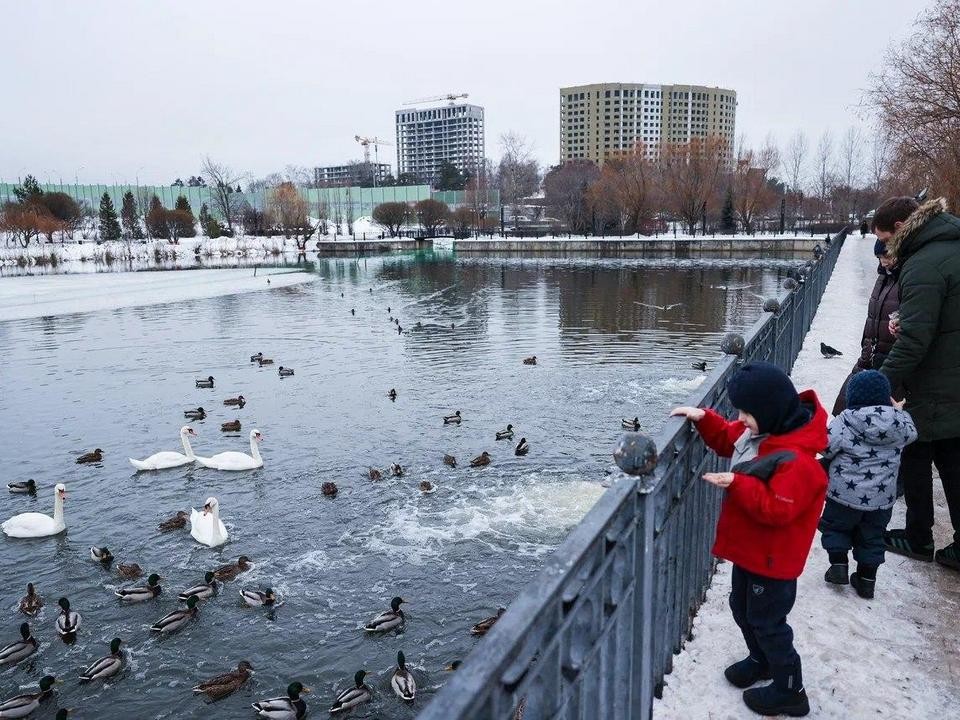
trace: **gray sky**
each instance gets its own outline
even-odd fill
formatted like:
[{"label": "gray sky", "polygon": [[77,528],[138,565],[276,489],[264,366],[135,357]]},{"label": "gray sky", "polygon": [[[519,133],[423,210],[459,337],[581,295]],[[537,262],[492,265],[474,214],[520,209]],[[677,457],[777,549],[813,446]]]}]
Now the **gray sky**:
[{"label": "gray sky", "polygon": [[[814,138],[829,127],[839,136],[850,124],[868,125],[855,105],[890,41],[902,39],[927,0],[693,0],[646,2],[639,0],[487,0],[465,3],[429,0],[333,2],[329,0],[257,2],[130,0],[102,2],[0,0],[0,40],[5,66],[0,127],[0,180],[13,180],[31,171],[42,180],[169,182],[198,172],[204,154],[257,176],[288,165],[339,164],[362,156],[354,134],[394,138],[393,113],[404,101],[449,92],[465,92],[486,110],[488,157],[499,157],[499,135],[511,130],[527,137],[544,167],[558,162],[560,85],[607,81],[704,84],[738,91],[737,129],[758,144],[769,131],[782,143],[799,127]],[[393,147],[380,150],[395,164]]]}]

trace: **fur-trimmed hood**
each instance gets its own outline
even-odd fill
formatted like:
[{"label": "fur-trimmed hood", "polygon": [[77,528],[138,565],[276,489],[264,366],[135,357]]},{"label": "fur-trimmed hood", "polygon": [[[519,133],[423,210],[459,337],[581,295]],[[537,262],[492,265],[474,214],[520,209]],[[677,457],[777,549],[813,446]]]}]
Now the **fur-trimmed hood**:
[{"label": "fur-trimmed hood", "polygon": [[886,246],[888,255],[900,261],[905,242],[931,220],[941,214],[947,212],[947,203],[945,198],[941,197],[927,201],[919,206],[904,222],[891,238],[887,241]]}]

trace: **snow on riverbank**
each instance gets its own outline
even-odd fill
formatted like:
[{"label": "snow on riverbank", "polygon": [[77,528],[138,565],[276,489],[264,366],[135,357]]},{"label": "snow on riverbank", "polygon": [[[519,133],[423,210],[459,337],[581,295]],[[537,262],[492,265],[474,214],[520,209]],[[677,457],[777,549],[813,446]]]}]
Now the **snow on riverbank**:
[{"label": "snow on riverbank", "polygon": [[87,312],[131,306],[142,306],[280,288],[315,280],[320,276],[310,273],[261,269],[254,275],[254,270],[210,270],[62,275],[6,278],[0,281],[0,321]]},{"label": "snow on riverbank", "polygon": [[[852,589],[829,586],[822,580],[827,563],[818,533],[799,584],[797,603],[790,617],[803,663],[804,679],[811,705],[811,718],[956,718],[960,692],[960,642],[957,619],[960,608],[960,572],[890,554],[878,573],[876,599],[861,600]],[[729,720],[755,716],[742,704],[741,692],[729,684],[721,674],[726,665],[745,656],[746,649],[728,608],[731,564],[722,563],[694,622],[693,638],[676,659],[661,700],[654,705],[655,718]],[[873,236],[854,236],[847,240],[792,375],[798,388],[814,388],[829,408],[857,355],[870,290],[876,278],[876,262],[872,255]],[[935,480],[938,548],[949,542],[949,524],[939,480]],[[842,359],[824,360],[818,351],[821,339],[845,352]],[[899,500],[890,527],[903,527],[904,507]]]}]

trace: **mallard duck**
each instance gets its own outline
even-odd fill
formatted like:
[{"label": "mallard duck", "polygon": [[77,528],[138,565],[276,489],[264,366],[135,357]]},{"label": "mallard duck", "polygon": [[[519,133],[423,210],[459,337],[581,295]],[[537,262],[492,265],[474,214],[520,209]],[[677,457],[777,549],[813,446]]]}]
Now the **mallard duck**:
[{"label": "mallard duck", "polygon": [[471,629],[471,634],[477,636],[483,636],[490,630],[503,614],[506,610],[503,606],[498,609],[497,615],[490,617],[474,625]]},{"label": "mallard duck", "polygon": [[251,607],[272,606],[277,603],[277,597],[275,593],[270,587],[263,591],[246,589],[240,590],[240,594],[246,604]]},{"label": "mallard duck", "polygon": [[354,687],[349,688],[339,693],[334,703],[330,709],[330,714],[336,714],[347,710],[369,701],[372,697],[372,689],[363,682],[366,672],[361,670],[354,675]]},{"label": "mallard duck", "polygon": [[285,377],[294,376],[294,369],[285,367],[281,365],[278,370],[278,374],[281,378]]},{"label": "mallard duck", "polygon": [[429,481],[424,480],[419,483],[419,490],[424,494],[433,494],[436,490],[435,486]]},{"label": "mallard duck", "polygon": [[397,668],[394,672],[391,678],[391,686],[398,697],[402,700],[407,702],[411,702],[415,700],[416,688],[416,681],[410,672],[406,669],[404,652],[399,651],[397,657]]},{"label": "mallard duck", "polygon": [[253,673],[254,668],[248,661],[244,660],[239,663],[236,670],[216,676],[205,681],[192,688],[194,693],[205,694],[210,700],[218,700],[228,696],[244,685]]},{"label": "mallard duck", "polygon": [[623,428],[638,431],[641,427],[638,416],[632,420],[624,419],[621,420],[621,424]]},{"label": "mallard duck", "polygon": [[482,467],[490,464],[491,460],[489,453],[487,451],[483,451],[480,455],[474,458],[470,461],[470,467]]},{"label": "mallard duck", "polygon": [[352,316],[355,316],[355,309],[353,308],[352,307],[350,311]]},{"label": "mallard duck", "polygon": [[162,591],[161,586],[159,584],[160,576],[154,573],[149,576],[147,582],[147,586],[128,588],[120,588],[115,591],[115,595],[123,601],[131,603],[142,602],[157,597]]},{"label": "mallard duck", "polygon": [[236,432],[241,430],[241,423],[239,419],[235,419],[237,420],[227,422],[221,424],[221,431],[226,432]]},{"label": "mallard duck", "polygon": [[201,600],[211,597],[216,591],[217,587],[217,583],[214,572],[208,570],[205,574],[203,583],[189,588],[178,595],[178,600],[183,601],[188,601],[190,597],[196,597]]},{"label": "mallard duck", "polygon": [[455,457],[448,454],[444,454],[443,459],[444,464],[453,468],[457,468],[457,461]]},{"label": "mallard duck", "polygon": [[366,624],[364,629],[368,632],[386,632],[401,627],[405,622],[405,615],[399,606],[405,602],[401,597],[393,597],[390,604],[390,609],[379,614]]},{"label": "mallard duck", "polygon": [[242,572],[249,570],[253,566],[247,555],[241,555],[238,559],[236,563],[232,563],[221,566],[214,571],[215,579],[222,581],[228,581],[232,580]]},{"label": "mallard duck", "polygon": [[536,365],[537,363],[537,359],[535,355],[531,356],[523,359],[523,364],[528,365]]},{"label": "mallard duck", "polygon": [[512,424],[508,424],[505,430],[496,432],[496,440],[507,440],[512,439],[514,435],[512,427]]},{"label": "mallard duck", "polygon": [[395,477],[401,477],[405,474],[405,470],[399,463],[391,464],[391,475]]},{"label": "mallard duck", "polygon": [[158,526],[159,530],[163,532],[173,531],[171,530],[181,529],[185,527],[188,516],[187,511],[179,511],[173,516],[161,522]]},{"label": "mallard duck", "polygon": [[201,407],[184,411],[184,417],[188,419],[199,420],[205,419],[206,415],[205,410]]},{"label": "mallard duck", "polygon": [[245,399],[243,395],[239,395],[235,398],[228,398],[223,401],[224,406],[238,406],[242,408],[246,403]]},{"label": "mallard duck", "polygon": [[309,688],[305,687],[299,682],[295,682],[288,685],[286,697],[279,697],[252,703],[252,707],[257,711],[260,717],[272,720],[299,720],[305,717],[307,713],[307,707],[305,702],[299,695],[311,692]]},{"label": "mallard duck", "polygon": [[462,664],[462,660],[454,660],[443,669],[448,672],[453,672],[459,669]]},{"label": "mallard duck", "polygon": [[125,579],[137,579],[142,576],[143,572],[142,568],[136,563],[119,563],[117,566],[117,573],[120,578]]},{"label": "mallard duck", "polygon": [[214,388],[214,376],[209,376],[205,379],[199,379],[195,380],[195,384],[196,388]]},{"label": "mallard duck", "polygon": [[398,395],[397,391],[392,388],[388,391],[387,395],[390,399],[395,401]]},{"label": "mallard duck", "polygon": [[706,371],[707,367],[707,361],[696,361],[690,364],[692,368],[701,371]]},{"label": "mallard duck", "polygon": [[21,639],[7,645],[0,650],[0,665],[11,664],[17,664],[37,651],[39,645],[38,641],[33,637],[28,623],[24,622],[20,626]]},{"label": "mallard duck", "polygon": [[109,565],[113,561],[114,557],[107,547],[90,547],[90,555],[92,560],[99,562],[105,565]]},{"label": "mallard duck", "polygon": [[36,485],[34,479],[27,479],[29,480],[18,482],[12,482],[7,484],[8,492],[19,494],[25,494],[36,495]]},{"label": "mallard duck", "polygon": [[187,601],[187,607],[184,609],[179,609],[167,614],[151,626],[151,630],[157,632],[164,634],[171,633],[177,630],[188,622],[199,613],[198,600],[197,596],[190,596]]},{"label": "mallard duck", "polygon": [[80,682],[87,682],[95,680],[107,678],[117,674],[123,668],[123,654],[120,652],[121,638],[114,638],[110,644],[110,654],[100,658],[90,665],[80,674],[79,678]]},{"label": "mallard duck", "polygon": [[263,354],[262,351],[250,356],[250,362],[256,362],[263,358]]},{"label": "mallard duck", "polygon": [[415,324],[415,329],[422,329],[423,327],[422,323],[419,321],[418,320]]},{"label": "mallard duck", "polygon": [[329,482],[323,482],[321,486],[321,490],[324,496],[331,497],[335,497],[338,492],[338,488],[336,484],[328,481]]},{"label": "mallard duck", "polygon": [[399,335],[403,333],[403,329],[398,322],[397,327],[398,336]]},{"label": "mallard duck", "polygon": [[28,583],[26,595],[20,600],[19,607],[19,611],[25,615],[34,616],[43,606],[43,599],[35,590],[33,583]]},{"label": "mallard duck", "polygon": [[525,456],[529,451],[530,447],[527,443],[526,438],[521,438],[516,447],[514,452],[516,456]]},{"label": "mallard duck", "polygon": [[61,612],[56,621],[57,632],[62,637],[67,637],[75,634],[80,627],[82,618],[79,613],[71,609],[69,600],[65,597],[61,597],[58,601]]},{"label": "mallard duck", "polygon": [[461,413],[458,409],[453,415],[444,416],[443,420],[444,424],[458,424],[462,421]]},{"label": "mallard duck", "polygon": [[274,364],[274,360],[269,358],[261,358],[258,360],[258,364],[261,368],[262,367],[266,365],[272,365]]},{"label": "mallard duck", "polygon": [[39,692],[22,694],[0,703],[0,718],[22,718],[31,714],[39,707],[40,703],[50,695],[54,684],[58,682],[54,676],[46,675],[39,680]]},{"label": "mallard duck", "polygon": [[370,480],[375,481],[380,481],[383,477],[382,473],[379,469],[371,467],[368,471],[368,476]]},{"label": "mallard duck", "polygon": [[455,323],[451,323],[450,327],[451,329],[455,329]]},{"label": "mallard duck", "polygon": [[78,457],[75,462],[77,464],[81,464],[98,463],[102,461],[103,456],[103,452],[100,448],[96,448],[93,452],[86,453]]}]

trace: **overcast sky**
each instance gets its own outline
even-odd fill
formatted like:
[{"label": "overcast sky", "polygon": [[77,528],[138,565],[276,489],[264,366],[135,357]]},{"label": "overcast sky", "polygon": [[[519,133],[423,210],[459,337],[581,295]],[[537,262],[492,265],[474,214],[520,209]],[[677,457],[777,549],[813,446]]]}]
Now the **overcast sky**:
[{"label": "overcast sky", "polygon": [[[815,137],[829,127],[838,135],[852,124],[868,125],[857,106],[870,72],[876,70],[889,43],[903,38],[926,0],[683,1],[615,0],[350,1],[144,0],[101,2],[1,0],[0,42],[4,63],[0,126],[0,180],[14,180],[30,171],[44,180],[160,183],[197,173],[204,154],[258,177],[288,165],[338,164],[363,157],[354,134],[394,138],[394,113],[405,101],[450,92],[465,92],[486,111],[488,157],[499,157],[499,135],[510,130],[527,137],[544,167],[557,163],[559,152],[559,86],[602,81],[702,84],[734,89],[738,92],[737,129],[757,144],[770,132],[782,143],[799,127]],[[380,150],[395,165],[393,147]]]}]

